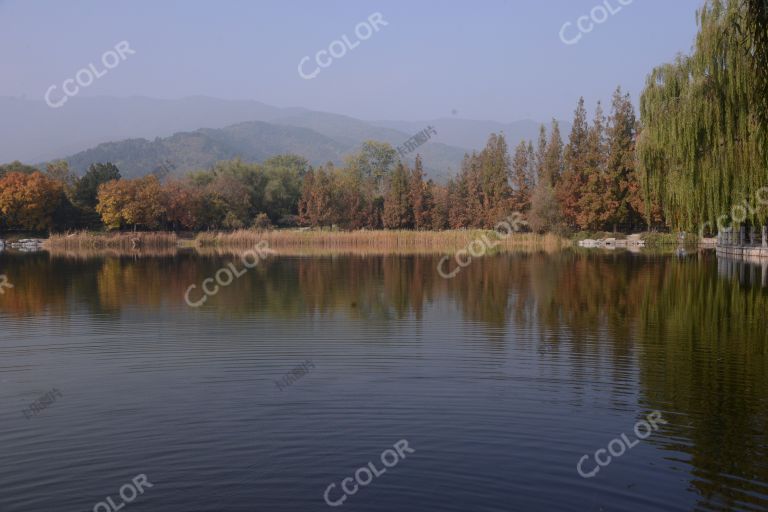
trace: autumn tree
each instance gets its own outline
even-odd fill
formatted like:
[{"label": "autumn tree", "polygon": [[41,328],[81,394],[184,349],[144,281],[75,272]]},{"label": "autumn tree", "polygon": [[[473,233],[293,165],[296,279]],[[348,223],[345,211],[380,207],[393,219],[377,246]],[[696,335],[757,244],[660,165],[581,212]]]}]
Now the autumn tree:
[{"label": "autumn tree", "polygon": [[538,184],[545,179],[545,172],[547,156],[547,132],[543,123],[540,127],[535,156],[536,183]]},{"label": "autumn tree", "polygon": [[638,210],[643,204],[638,176],[636,170],[636,151],[635,147],[637,123],[635,112],[629,94],[623,95],[619,86],[613,94],[611,114],[608,123],[607,137],[606,190],[604,202],[606,210],[605,221],[616,230],[618,224],[625,224],[633,226],[641,223],[645,212]]},{"label": "autumn tree", "polygon": [[589,129],[586,110],[584,104],[584,98],[581,96],[574,114],[574,118],[568,143],[565,147],[564,158],[564,168],[562,179],[557,183],[556,195],[559,202],[564,222],[574,228],[579,224],[578,219],[580,212],[582,198],[588,178],[587,159]]},{"label": "autumn tree", "polygon": [[608,179],[606,171],[606,152],[605,121],[601,103],[598,102],[595,112],[593,122],[589,129],[586,143],[585,166],[585,176],[582,193],[578,203],[576,219],[577,225],[581,229],[597,230],[603,228],[612,214],[611,207],[607,200],[606,195],[608,188]]},{"label": "autumn tree", "polygon": [[562,155],[562,142],[557,121],[553,119],[552,130],[548,141],[546,137],[546,131],[543,127],[540,131],[539,142],[537,152],[537,160],[538,180],[531,199],[531,208],[529,216],[529,224],[534,231],[541,232],[560,228],[562,223],[562,216],[559,203],[556,196],[555,186],[561,175],[563,166]]},{"label": "autumn tree", "polygon": [[316,177],[314,169],[310,168],[308,172],[304,176],[302,183],[302,190],[298,205],[299,224],[313,226],[318,225],[316,217],[313,210],[314,204],[313,205],[316,183]]},{"label": "autumn tree", "polygon": [[464,221],[453,227],[473,227],[483,225],[486,215],[484,204],[485,198],[483,189],[482,158],[478,153],[474,152],[470,155],[465,155],[457,181],[457,186],[454,190],[455,194],[451,199],[456,209],[454,217],[458,218],[462,217]]},{"label": "autumn tree", "polygon": [[432,200],[432,207],[430,213],[431,229],[436,230],[441,230],[448,229],[449,225],[449,190],[447,186],[434,183],[430,180],[428,183]]},{"label": "autumn tree", "polygon": [[431,218],[431,214],[433,207],[433,201],[431,187],[424,180],[424,174],[421,157],[417,155],[415,161],[415,165],[409,176],[409,198],[413,213],[413,224],[415,229],[419,230],[430,229],[432,224]]},{"label": "autumn tree", "polygon": [[512,170],[510,178],[512,189],[511,208],[517,212],[524,213],[528,211],[530,207],[531,195],[534,184],[531,179],[532,178],[531,171],[533,164],[530,160],[529,146],[525,141],[521,141],[516,148],[512,161]]},{"label": "autumn tree", "polygon": [[40,230],[51,229],[54,225],[54,214],[64,198],[63,188],[60,183],[44,175],[38,171],[28,174],[17,172],[6,173],[0,180],[0,213],[2,217],[0,224],[4,224],[8,228],[30,230]]},{"label": "autumn tree", "polygon": [[96,211],[100,214],[105,225],[112,230],[127,226],[133,226],[134,230],[139,226],[149,229],[155,229],[159,226],[165,211],[165,207],[163,203],[163,192],[159,182],[153,174],[144,177],[131,180],[112,180],[100,185],[98,190]]},{"label": "autumn tree", "polygon": [[491,228],[508,214],[512,208],[510,200],[513,192],[510,185],[511,165],[507,144],[503,134],[494,134],[490,136],[486,145],[479,155],[479,179],[481,195],[480,211],[474,220],[479,227]]},{"label": "autumn tree", "polygon": [[550,136],[546,146],[546,155],[544,165],[544,175],[546,180],[554,187],[562,175],[563,167],[563,144],[559,128],[559,124],[556,119],[552,119],[552,124]]},{"label": "autumn tree", "polygon": [[332,207],[332,187],[331,178],[328,172],[321,166],[316,170],[310,169],[305,176],[302,187],[302,193],[299,205],[299,213],[301,224],[317,227],[329,226],[334,223]]},{"label": "autumn tree", "polygon": [[399,162],[390,176],[387,192],[384,199],[383,224],[386,229],[407,229],[413,227],[413,210],[410,200],[408,178],[408,171],[402,162]]},{"label": "autumn tree", "polygon": [[[467,203],[469,197],[467,179],[461,174],[458,179],[450,180],[446,188],[448,209],[448,224],[451,229],[459,229],[469,227],[471,223],[469,207]],[[467,158],[465,155],[465,162]]]},{"label": "autumn tree", "polygon": [[204,191],[190,184],[188,180],[178,179],[171,179],[162,185],[163,201],[165,209],[165,216],[164,221],[172,230],[193,230],[203,228],[201,221],[204,217],[206,208]]}]

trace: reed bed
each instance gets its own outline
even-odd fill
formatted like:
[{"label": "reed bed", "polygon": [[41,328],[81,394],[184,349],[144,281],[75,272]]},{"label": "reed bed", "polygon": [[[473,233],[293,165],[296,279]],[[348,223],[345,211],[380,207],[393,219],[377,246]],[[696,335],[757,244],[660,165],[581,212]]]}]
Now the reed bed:
[{"label": "reed bed", "polygon": [[516,233],[502,240],[492,230],[410,231],[361,230],[357,231],[285,230],[240,230],[231,232],[201,232],[192,240],[181,238],[174,232],[101,233],[83,232],[51,235],[43,247],[55,255],[68,257],[105,255],[118,256],[171,256],[179,249],[193,248],[200,254],[228,254],[237,255],[254,248],[260,242],[266,242],[269,249],[275,254],[317,256],[340,254],[382,255],[393,254],[446,254],[467,248],[473,241],[485,239],[499,242],[488,254],[506,251],[515,252],[556,251],[570,245],[570,241],[551,234]]},{"label": "reed bed", "polygon": [[100,233],[82,231],[66,234],[52,234],[44,243],[45,249],[61,251],[76,251],[112,250],[121,252],[154,251],[163,251],[176,248],[179,244],[179,239],[176,233],[170,232],[143,232],[121,233]]},{"label": "reed bed", "polygon": [[[470,243],[483,237],[493,241],[498,239],[497,234],[490,230],[414,231],[373,231],[367,230],[347,231],[289,230],[259,231],[253,230],[239,230],[227,233],[199,233],[195,240],[196,244],[199,248],[213,247],[227,249],[252,249],[258,242],[265,241],[269,248],[281,254],[323,254],[346,253],[381,254],[418,254],[454,252],[467,247]],[[552,251],[570,245],[569,241],[552,234],[516,233],[501,241],[494,251],[526,249]]]}]

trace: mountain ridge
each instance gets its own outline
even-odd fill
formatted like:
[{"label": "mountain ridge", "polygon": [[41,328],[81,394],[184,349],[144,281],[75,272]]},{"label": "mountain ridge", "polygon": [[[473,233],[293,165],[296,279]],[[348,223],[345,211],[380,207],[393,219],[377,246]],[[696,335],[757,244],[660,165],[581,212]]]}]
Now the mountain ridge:
[{"label": "mountain ridge", "polygon": [[[454,175],[459,169],[464,154],[481,149],[491,132],[504,132],[511,149],[522,139],[536,139],[539,123],[529,120],[507,123],[456,118],[442,118],[429,121],[367,121],[345,115],[316,111],[300,107],[277,107],[253,100],[224,100],[203,96],[192,96],[173,100],[134,96],[127,97],[86,96],[72,98],[63,109],[50,109],[41,101],[4,97],[0,97],[0,118],[21,119],[20,124],[0,123],[0,162],[19,160],[29,162],[45,162],[57,159],[67,159],[81,174],[92,162],[110,160],[123,169],[127,177],[169,167],[178,172],[209,166],[214,159],[242,158],[258,161],[286,151],[296,152],[316,165],[328,162],[341,163],[345,155],[357,150],[364,140],[376,140],[388,143],[397,148],[413,135],[429,126],[436,127],[436,135],[405,159],[412,163],[416,153],[421,153],[428,175],[441,179]],[[243,140],[244,129],[253,140]],[[233,128],[244,123],[253,123],[248,127]],[[286,137],[285,141],[277,140],[278,135]]]}]

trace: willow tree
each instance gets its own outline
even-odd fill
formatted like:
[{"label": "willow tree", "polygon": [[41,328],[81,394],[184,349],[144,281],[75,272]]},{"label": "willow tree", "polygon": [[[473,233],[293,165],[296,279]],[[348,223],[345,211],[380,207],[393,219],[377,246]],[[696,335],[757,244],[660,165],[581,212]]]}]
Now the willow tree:
[{"label": "willow tree", "polygon": [[[692,53],[654,69],[647,79],[640,103],[642,127],[638,142],[638,155],[646,196],[661,201],[667,221],[673,228],[694,229],[708,221],[715,225],[718,216],[728,213],[734,205],[754,198],[758,188],[768,185],[768,139],[765,135],[766,119],[761,109],[765,69],[755,65],[755,56],[765,54],[766,37],[756,37],[756,32],[740,28],[750,26],[748,0],[708,0],[697,14],[699,27]],[[758,210],[750,213],[749,222],[765,222],[766,212]]]},{"label": "willow tree", "polygon": [[757,106],[763,122],[762,127],[768,126],[768,71],[768,23],[768,0],[745,0],[746,6],[746,15],[736,20],[735,24],[737,29],[752,40],[751,49],[755,50],[749,53],[752,63],[753,71],[758,80],[759,93],[757,98],[760,102]]}]

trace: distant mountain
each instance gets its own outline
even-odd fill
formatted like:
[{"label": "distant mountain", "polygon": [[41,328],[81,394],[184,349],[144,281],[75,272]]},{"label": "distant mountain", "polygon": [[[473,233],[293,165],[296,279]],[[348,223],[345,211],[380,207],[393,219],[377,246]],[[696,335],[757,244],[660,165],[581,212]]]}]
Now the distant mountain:
[{"label": "distant mountain", "polygon": [[[247,160],[260,161],[278,153],[293,152],[306,157],[315,165],[330,161],[341,163],[345,155],[357,150],[363,141],[371,139],[390,143],[394,147],[400,146],[410,137],[430,125],[436,128],[437,134],[406,159],[411,163],[417,152],[422,155],[427,173],[432,177],[442,180],[457,173],[464,153],[483,148],[491,132],[505,132],[511,150],[521,139],[537,139],[539,124],[530,120],[505,123],[448,118],[419,122],[395,121],[365,121],[342,115],[319,112],[297,107],[281,108],[254,101],[231,101],[199,96],[173,100],[132,97],[78,97],[71,98],[63,108],[51,109],[43,101],[0,97],[0,159],[0,163],[20,160],[29,163],[50,161],[67,155],[74,168],[82,172],[90,163],[109,160],[115,162],[126,176],[138,176],[165,166],[178,172],[205,167],[220,159],[239,157]],[[563,122],[560,128],[565,138],[571,126]]]},{"label": "distant mountain", "polygon": [[239,158],[248,161],[263,161],[276,154],[295,153],[303,156],[315,164],[338,160],[346,147],[331,139],[309,129],[276,125],[257,121],[242,123],[221,129],[202,129],[192,132],[180,132],[166,138],[157,138],[152,141],[144,139],[129,139],[117,142],[104,143],[66,158],[71,168],[82,174],[93,162],[112,162],[119,168],[123,176],[131,178],[166,169],[173,174],[181,174],[187,171],[208,168],[218,161]]},{"label": "distant mountain", "polygon": [[[200,129],[193,132],[180,132],[165,138],[156,138],[152,141],[145,139],[127,139],[122,141],[105,143],[65,158],[72,169],[81,174],[94,162],[112,162],[118,167],[124,177],[132,178],[159,171],[179,175],[192,170],[210,168],[216,161],[240,158],[246,161],[260,162],[279,154],[291,153],[303,156],[313,165],[320,165],[330,161],[338,165],[343,163],[344,156],[358,149],[364,140],[371,138],[369,133],[362,133],[357,137],[341,137],[337,140],[308,128],[254,121],[234,125],[220,129]],[[429,176],[443,182],[455,173],[463,156],[463,150],[439,144],[426,143],[419,150],[424,156],[425,170]],[[396,132],[389,137],[401,141],[407,136]],[[416,153],[406,160],[412,161]],[[434,162],[441,162],[441,166],[436,166]]]},{"label": "distant mountain", "polygon": [[26,162],[46,161],[83,150],[101,143],[139,137],[144,138],[167,137],[177,132],[194,130],[202,127],[219,128],[246,121],[270,121],[276,118],[305,111],[300,108],[278,108],[254,101],[230,101],[198,96],[176,100],[154,99],[143,97],[77,97],[71,97],[65,106],[55,109],[48,107],[45,102],[5,97],[0,98],[0,162],[19,160]]}]

